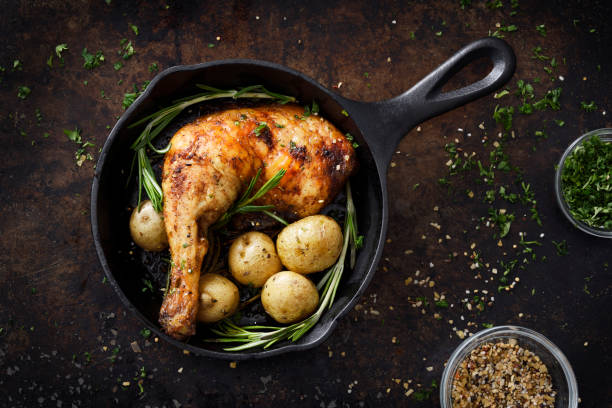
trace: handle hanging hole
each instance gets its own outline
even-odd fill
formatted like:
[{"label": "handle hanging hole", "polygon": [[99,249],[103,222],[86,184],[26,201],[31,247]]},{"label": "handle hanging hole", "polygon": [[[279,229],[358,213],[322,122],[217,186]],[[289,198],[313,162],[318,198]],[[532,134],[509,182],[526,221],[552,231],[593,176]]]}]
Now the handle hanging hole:
[{"label": "handle hanging hole", "polygon": [[462,67],[459,71],[455,73],[444,83],[440,92],[445,93],[450,91],[457,90],[476,82],[486,77],[493,69],[493,64],[490,57],[486,56],[482,56]]}]

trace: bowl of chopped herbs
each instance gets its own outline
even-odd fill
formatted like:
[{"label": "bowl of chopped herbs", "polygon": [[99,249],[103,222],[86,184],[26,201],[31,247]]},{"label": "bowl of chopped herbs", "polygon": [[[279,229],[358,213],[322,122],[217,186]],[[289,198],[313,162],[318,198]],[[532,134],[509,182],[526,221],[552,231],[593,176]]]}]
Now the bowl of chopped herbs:
[{"label": "bowl of chopped herbs", "polygon": [[559,206],[567,218],[580,230],[597,237],[612,238],[612,128],[603,128],[586,133],[574,141],[564,152],[557,167],[555,179],[555,190]]}]

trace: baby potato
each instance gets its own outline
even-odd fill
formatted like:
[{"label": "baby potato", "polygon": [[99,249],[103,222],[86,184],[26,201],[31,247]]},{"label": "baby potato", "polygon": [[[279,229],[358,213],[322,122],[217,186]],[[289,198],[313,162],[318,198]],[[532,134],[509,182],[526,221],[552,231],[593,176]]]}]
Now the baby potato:
[{"label": "baby potato", "polygon": [[229,250],[229,257],[228,261],[230,271],[235,280],[242,284],[257,287],[263,286],[270,276],[282,270],[282,266],[277,254],[274,243],[270,237],[263,233],[253,231],[240,235],[232,244]]},{"label": "baby potato", "polygon": [[168,242],[163,218],[161,213],[157,213],[150,200],[142,201],[140,208],[136,207],[133,211],[130,218],[130,231],[132,239],[138,246],[147,251],[152,251],[156,252],[164,250],[168,246]]},{"label": "baby potato", "polygon": [[270,315],[276,321],[284,324],[297,322],[311,315],[317,307],[319,300],[319,295],[316,287],[312,281],[303,275],[290,271],[283,271],[275,274],[266,281],[261,294],[261,300],[266,313]]},{"label": "baby potato", "polygon": [[285,227],[278,236],[276,244],[278,254],[283,265],[288,269],[298,273],[307,274],[321,271],[333,265],[342,250],[343,240],[342,230],[335,220],[325,215],[315,215],[304,218]]},{"label": "baby potato", "polygon": [[212,273],[208,273],[201,276],[199,282],[199,304],[197,316],[197,320],[204,323],[213,323],[230,316],[237,310],[239,303],[239,292],[237,286],[227,278],[218,274]]}]

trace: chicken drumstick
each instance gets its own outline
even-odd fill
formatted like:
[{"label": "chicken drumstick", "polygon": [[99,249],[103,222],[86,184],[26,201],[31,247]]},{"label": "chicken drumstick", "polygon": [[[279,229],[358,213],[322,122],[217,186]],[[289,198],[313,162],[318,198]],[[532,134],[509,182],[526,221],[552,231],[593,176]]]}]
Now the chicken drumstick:
[{"label": "chicken drumstick", "polygon": [[169,286],[161,308],[159,320],[166,333],[178,339],[183,339],[195,333],[195,324],[198,305],[198,284],[202,262],[208,249],[207,233],[209,228],[226,212],[246,187],[259,169],[263,168],[257,189],[282,168],[286,173],[278,186],[270,191],[254,204],[272,204],[277,212],[300,218],[317,213],[336,196],[356,166],[355,153],[351,143],[331,123],[316,115],[305,116],[302,107],[291,105],[267,105],[256,108],[244,108],[227,110],[202,117],[180,129],[172,138],[170,150],[165,155],[162,180],[164,203],[163,211],[172,260]]}]

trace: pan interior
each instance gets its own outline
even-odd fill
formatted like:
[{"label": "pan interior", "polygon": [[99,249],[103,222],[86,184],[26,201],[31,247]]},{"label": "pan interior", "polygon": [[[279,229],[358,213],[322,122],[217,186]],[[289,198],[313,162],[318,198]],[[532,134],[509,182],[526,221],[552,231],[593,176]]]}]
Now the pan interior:
[{"label": "pan interior", "polygon": [[[93,196],[95,212],[92,216],[94,235],[99,255],[106,273],[128,308],[136,311],[149,327],[159,334],[157,319],[162,297],[159,287],[165,287],[167,265],[161,261],[160,256],[142,251],[131,242],[129,231],[129,209],[136,205],[137,195],[134,181],[126,187],[134,153],[128,148],[142,128],[128,129],[128,125],[181,97],[192,95],[199,92],[195,85],[199,83],[225,89],[257,84],[263,85],[269,90],[297,97],[300,104],[306,105],[315,100],[320,107],[321,115],[332,122],[344,133],[351,132],[360,146],[356,149],[360,168],[350,180],[357,209],[359,232],[364,235],[364,246],[359,252],[355,268],[346,270],[333,306],[310,332],[296,343],[298,348],[315,345],[328,335],[338,317],[347,312],[366,287],[374,272],[373,264],[382,242],[384,208],[382,179],[365,140],[353,120],[342,113],[343,108],[332,94],[311,80],[293,71],[266,63],[232,61],[174,68],[162,73],[151,83],[150,88],[120,120],[109,136],[98,164]],[[211,334],[199,328],[198,333],[189,340],[190,349],[203,354],[219,356],[220,346],[202,341]],[[203,108],[196,107],[180,117],[162,132],[155,144],[164,145],[179,127],[199,116]],[[273,351],[294,348],[286,343],[280,343],[272,347]],[[243,351],[244,358],[256,357],[260,350]],[[161,159],[156,162],[159,180]],[[146,281],[151,282],[152,291]],[[223,107],[224,101],[217,105]]]}]

